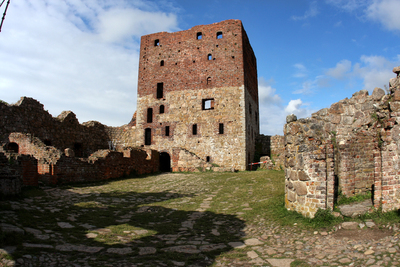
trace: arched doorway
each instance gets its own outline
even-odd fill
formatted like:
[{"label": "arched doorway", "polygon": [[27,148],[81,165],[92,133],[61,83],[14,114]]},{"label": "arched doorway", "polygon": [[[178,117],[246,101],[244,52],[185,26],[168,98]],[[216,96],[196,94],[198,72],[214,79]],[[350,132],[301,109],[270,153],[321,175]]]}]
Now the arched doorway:
[{"label": "arched doorway", "polygon": [[12,142],[8,144],[6,150],[10,152],[17,153],[19,153],[19,145],[17,143],[13,142]]},{"label": "arched doorway", "polygon": [[159,167],[161,172],[170,172],[171,170],[171,160],[170,155],[166,152],[161,152],[160,155],[159,160],[160,162]]}]

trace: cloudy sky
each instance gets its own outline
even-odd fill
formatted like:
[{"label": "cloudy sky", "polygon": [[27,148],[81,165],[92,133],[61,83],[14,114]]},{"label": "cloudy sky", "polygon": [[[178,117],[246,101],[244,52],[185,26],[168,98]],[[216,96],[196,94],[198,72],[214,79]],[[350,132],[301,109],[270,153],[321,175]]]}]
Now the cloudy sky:
[{"label": "cloudy sky", "polygon": [[[353,94],[362,89],[372,90],[376,87],[384,88],[393,76],[392,68],[400,65],[400,0],[394,0],[238,0],[204,0],[200,1],[174,0],[11,0],[0,36],[0,99],[10,104],[18,101],[21,96],[32,97],[40,101],[53,116],[58,116],[63,110],[72,110],[81,122],[96,120],[111,126],[118,126],[128,123],[136,109],[137,76],[140,40],[141,35],[164,31],[170,32],[188,29],[196,25],[213,23],[228,19],[241,19],[257,58],[259,84],[261,133],[270,135],[282,134],[286,115],[293,113],[300,117],[308,117],[313,113]],[[5,3],[0,8],[1,16],[5,7]]]}]

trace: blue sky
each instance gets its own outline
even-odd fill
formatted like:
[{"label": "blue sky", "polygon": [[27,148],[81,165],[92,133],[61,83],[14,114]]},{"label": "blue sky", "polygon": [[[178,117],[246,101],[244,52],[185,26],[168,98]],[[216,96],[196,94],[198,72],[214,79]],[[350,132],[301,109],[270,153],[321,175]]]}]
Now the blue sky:
[{"label": "blue sky", "polygon": [[[58,116],[63,110],[72,110],[81,122],[96,120],[111,126],[118,126],[128,123],[136,109],[137,74],[139,55],[140,36],[161,31],[171,32],[188,29],[196,25],[213,23],[228,19],[241,19],[257,58],[260,102],[260,132],[269,135],[282,134],[286,115],[293,113],[300,117],[308,117],[313,113],[353,94],[357,91],[365,89],[371,92],[376,87],[384,88],[393,76],[392,69],[400,64],[400,1],[396,0],[263,0],[205,0],[201,1],[175,0],[146,1],[140,0],[12,0],[0,36],[0,99],[9,103],[16,103],[21,96],[32,97],[40,101],[53,116]],[[2,15],[5,4],[0,9]]]}]

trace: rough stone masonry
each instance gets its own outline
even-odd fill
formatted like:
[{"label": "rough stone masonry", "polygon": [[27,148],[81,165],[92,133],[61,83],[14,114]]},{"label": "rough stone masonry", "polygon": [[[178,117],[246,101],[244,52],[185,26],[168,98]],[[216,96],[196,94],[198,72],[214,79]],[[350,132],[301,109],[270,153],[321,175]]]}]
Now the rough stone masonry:
[{"label": "rough stone masonry", "polygon": [[333,209],[334,202],[339,190],[346,196],[368,192],[372,193],[374,207],[382,207],[383,212],[400,208],[400,168],[399,164],[400,144],[400,67],[396,67],[392,70],[397,76],[390,80],[388,95],[381,88],[375,88],[371,96],[365,89],[356,93],[349,99],[345,99],[315,113],[310,118],[297,120],[294,116],[287,116],[287,123],[284,128],[285,140],[285,202],[288,209],[295,210],[309,217],[313,217],[318,209]]}]

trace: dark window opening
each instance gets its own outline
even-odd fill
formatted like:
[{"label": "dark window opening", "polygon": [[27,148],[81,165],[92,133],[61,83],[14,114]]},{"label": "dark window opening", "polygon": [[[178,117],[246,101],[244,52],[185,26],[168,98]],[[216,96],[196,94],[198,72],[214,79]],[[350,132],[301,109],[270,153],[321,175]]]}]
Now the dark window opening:
[{"label": "dark window opening", "polygon": [[214,99],[203,99],[202,102],[202,110],[209,110],[214,109]]},{"label": "dark window opening", "polygon": [[47,146],[51,146],[52,144],[51,140],[47,139],[46,139],[42,142]]},{"label": "dark window opening", "polygon": [[192,129],[192,133],[193,135],[197,135],[197,124],[193,124]]},{"label": "dark window opening", "polygon": [[146,128],[145,131],[145,145],[151,145],[151,128]]},{"label": "dark window opening", "polygon": [[198,32],[196,36],[197,40],[203,39],[202,38],[202,32]]},{"label": "dark window opening", "polygon": [[219,134],[224,134],[224,124],[223,123],[219,123]]},{"label": "dark window opening", "polygon": [[250,103],[249,105],[249,110],[250,116],[252,113],[252,107]]},{"label": "dark window opening", "polygon": [[211,159],[210,156],[207,156],[206,158],[206,162],[210,162]]},{"label": "dark window opening", "polygon": [[18,153],[19,153],[19,145],[16,143],[14,142],[12,142],[7,145],[7,149],[6,150],[11,152]]},{"label": "dark window opening", "polygon": [[211,84],[211,77],[208,77],[207,80],[207,84]]},{"label": "dark window opening", "polygon": [[75,156],[79,157],[83,157],[83,147],[82,143],[74,143],[74,150]]},{"label": "dark window opening", "polygon": [[212,54],[208,54],[207,58],[209,59],[207,60],[212,60]]},{"label": "dark window opening", "polygon": [[164,105],[160,105],[159,109],[159,113],[162,114],[165,112],[165,108]]},{"label": "dark window opening", "polygon": [[170,134],[170,128],[171,127],[167,126],[165,128],[165,136],[169,136]]},{"label": "dark window opening", "polygon": [[152,123],[153,121],[153,110],[152,108],[148,108],[147,111],[147,123]]},{"label": "dark window opening", "polygon": [[157,83],[157,97],[158,99],[163,98],[163,83]]},{"label": "dark window opening", "polygon": [[216,34],[217,39],[222,39],[223,37],[223,33],[221,32],[217,32],[217,36]]},{"label": "dark window opening", "polygon": [[164,66],[164,60],[161,60],[160,65],[160,66]]},{"label": "dark window opening", "polygon": [[156,39],[154,42],[154,46],[159,46],[160,44],[159,39]]}]

